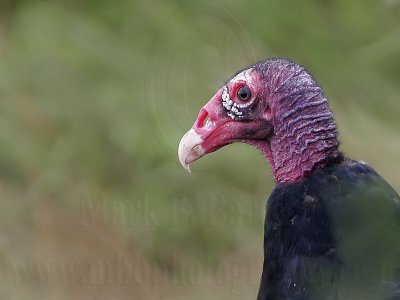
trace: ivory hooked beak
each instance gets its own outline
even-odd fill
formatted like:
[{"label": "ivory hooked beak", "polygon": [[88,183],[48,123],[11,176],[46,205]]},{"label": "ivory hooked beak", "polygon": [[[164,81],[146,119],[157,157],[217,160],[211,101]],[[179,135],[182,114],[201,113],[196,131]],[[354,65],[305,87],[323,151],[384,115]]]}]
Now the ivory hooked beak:
[{"label": "ivory hooked beak", "polygon": [[178,149],[178,154],[179,160],[182,166],[190,173],[190,164],[200,158],[206,154],[206,152],[202,146],[204,139],[192,128],[183,136],[180,142]]}]

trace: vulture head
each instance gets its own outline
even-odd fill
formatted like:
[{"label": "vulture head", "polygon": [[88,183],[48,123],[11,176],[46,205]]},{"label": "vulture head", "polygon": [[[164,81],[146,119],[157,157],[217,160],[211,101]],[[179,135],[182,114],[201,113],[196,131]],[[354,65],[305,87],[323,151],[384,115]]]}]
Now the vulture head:
[{"label": "vulture head", "polygon": [[237,73],[223,85],[200,111],[198,116],[192,127],[183,137],[179,145],[178,154],[180,162],[184,168],[190,171],[190,164],[207,154],[217,150],[224,146],[234,142],[242,142],[253,146],[260,150],[268,161],[275,179],[279,183],[292,182],[304,177],[316,167],[325,165],[328,160],[339,155],[336,125],[327,101],[322,90],[309,73],[300,65],[285,59],[269,59],[257,63]]}]

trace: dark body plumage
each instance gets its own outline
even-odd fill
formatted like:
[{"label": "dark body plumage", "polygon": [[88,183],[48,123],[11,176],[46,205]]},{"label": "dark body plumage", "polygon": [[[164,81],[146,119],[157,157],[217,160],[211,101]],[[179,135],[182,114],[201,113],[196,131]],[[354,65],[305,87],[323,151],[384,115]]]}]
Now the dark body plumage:
[{"label": "dark body plumage", "polygon": [[287,299],[295,300],[318,299],[400,299],[399,289],[397,285],[400,262],[400,197],[379,174],[367,165],[339,156],[322,169],[317,169],[307,177],[293,183],[279,184],[272,193],[268,201],[265,224],[264,253],[264,263],[258,300]]}]

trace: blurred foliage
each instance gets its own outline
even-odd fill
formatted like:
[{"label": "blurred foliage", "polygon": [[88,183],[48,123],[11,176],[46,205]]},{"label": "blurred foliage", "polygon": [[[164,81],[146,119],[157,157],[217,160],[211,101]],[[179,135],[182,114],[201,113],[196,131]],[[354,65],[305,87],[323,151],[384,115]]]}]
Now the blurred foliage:
[{"label": "blurred foliage", "polygon": [[[16,262],[86,261],[92,259],[106,259],[116,253],[129,256],[133,251],[153,269],[171,276],[186,276],[175,261],[178,256],[180,263],[197,261],[215,271],[211,261],[233,256],[233,261],[256,261],[251,273],[257,279],[235,292],[231,289],[240,285],[237,280],[218,285],[194,283],[177,290],[174,284],[162,286],[162,294],[194,299],[200,290],[200,298],[218,299],[255,298],[262,259],[262,228],[265,200],[273,187],[273,180],[261,155],[245,145],[232,145],[196,163],[190,177],[183,171],[176,157],[177,146],[180,138],[192,124],[199,109],[233,72],[265,57],[284,56],[304,64],[324,87],[338,120],[344,150],[354,158],[367,160],[399,190],[398,174],[400,143],[399,137],[400,21],[400,2],[396,0],[280,1],[162,1],[158,0],[82,1],[2,0],[0,5],[0,191],[2,196],[0,225],[1,265],[8,266]],[[50,291],[51,284],[39,287],[35,284],[15,284],[15,272],[2,267],[0,294],[10,298],[67,299],[73,297],[94,297],[96,288],[78,284],[74,290],[62,286]],[[119,298],[157,299],[150,281],[117,292]],[[101,298],[117,294],[111,289],[103,288]]]}]

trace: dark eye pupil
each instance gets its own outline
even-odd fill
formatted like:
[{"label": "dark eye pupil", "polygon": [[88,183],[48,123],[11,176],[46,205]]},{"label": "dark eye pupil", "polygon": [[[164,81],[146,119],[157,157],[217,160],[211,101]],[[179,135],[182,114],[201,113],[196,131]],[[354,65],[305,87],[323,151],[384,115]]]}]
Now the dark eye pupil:
[{"label": "dark eye pupil", "polygon": [[251,95],[251,93],[249,87],[245,86],[244,86],[240,88],[237,93],[239,99],[243,101],[246,101],[250,99]]}]

